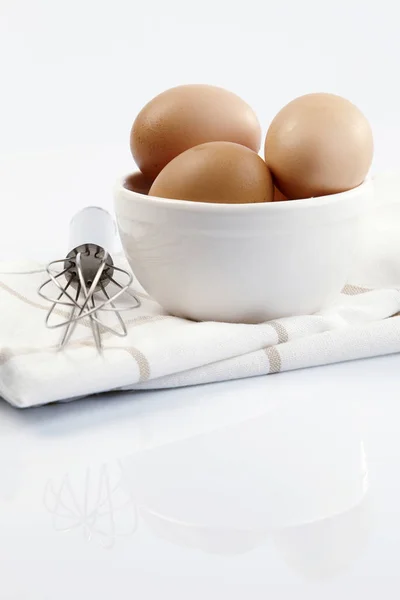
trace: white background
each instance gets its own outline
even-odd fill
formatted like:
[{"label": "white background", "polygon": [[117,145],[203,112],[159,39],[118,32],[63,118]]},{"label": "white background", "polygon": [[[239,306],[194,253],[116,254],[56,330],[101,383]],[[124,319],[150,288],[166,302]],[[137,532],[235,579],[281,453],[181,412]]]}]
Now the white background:
[{"label": "white background", "polygon": [[171,86],[191,82],[217,84],[238,93],[254,107],[265,131],[276,112],[288,101],[301,94],[314,91],[328,91],[346,96],[363,110],[372,123],[376,142],[373,172],[397,168],[400,127],[400,90],[398,72],[400,49],[395,3],[391,0],[368,3],[364,0],[321,1],[207,0],[197,3],[179,0],[113,0],[0,0],[0,45],[1,67],[0,126],[0,192],[2,211],[0,230],[0,258],[30,251],[60,252],[68,219],[75,210],[87,204],[112,205],[112,188],[115,178],[133,168],[128,141],[131,124],[140,108],[156,94]]},{"label": "white background", "polygon": [[[399,597],[399,548],[400,530],[398,476],[400,463],[399,424],[399,355],[224,384],[146,395],[97,398],[19,413],[0,402],[0,600],[183,599],[279,600],[394,599]],[[303,92],[326,91],[345,95],[362,109],[372,123],[376,141],[375,172],[399,167],[400,103],[399,69],[400,39],[395,0],[334,0],[240,0],[141,0],[0,0],[0,258],[45,256],[56,259],[66,251],[68,220],[77,209],[91,203],[111,207],[113,180],[134,167],[129,150],[129,131],[136,113],[153,95],[175,84],[199,82],[221,85],[241,95],[257,111],[264,130],[280,107]],[[175,518],[165,538],[141,519],[138,535],[118,538],[113,549],[105,550],[81,526],[61,534],[44,500],[50,483],[62,481],[66,473],[81,484],[81,471],[96,473],[104,463],[124,466],[126,476],[133,473],[130,456],[154,446],[158,453],[150,454],[149,487],[163,516]],[[273,532],[251,551],[236,555],[214,551],[220,542],[213,530],[209,550],[199,550],[197,530],[189,526],[183,536],[179,525],[189,513],[193,525],[231,519],[236,528],[245,527],[265,508],[264,498],[275,498],[284,483],[289,489],[282,507],[296,524],[304,518],[304,509],[315,504],[311,519],[327,518],[300,530],[284,546]],[[181,459],[203,476],[202,444],[213,451],[206,456],[213,467],[210,478],[196,479],[202,493],[194,493],[185,479],[182,492],[170,499],[170,479],[159,492],[152,487],[158,477],[162,482],[165,443],[178,448],[176,455],[166,454],[167,476],[179,487]],[[332,513],[359,500],[351,484],[361,480],[371,486],[371,518],[361,510],[332,524]],[[343,485],[318,505],[320,482],[312,467],[321,464],[329,477],[341,477]],[[217,491],[225,486],[215,503],[213,484],[219,468]],[[274,512],[263,510],[268,519],[277,520]],[[145,484],[139,491],[150,494]],[[271,523],[259,522],[261,530]]]}]

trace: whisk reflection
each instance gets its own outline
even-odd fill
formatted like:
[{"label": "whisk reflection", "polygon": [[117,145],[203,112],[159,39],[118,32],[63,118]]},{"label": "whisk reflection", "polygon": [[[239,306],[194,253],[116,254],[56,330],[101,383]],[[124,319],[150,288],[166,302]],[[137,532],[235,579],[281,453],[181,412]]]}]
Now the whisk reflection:
[{"label": "whisk reflection", "polygon": [[117,537],[134,535],[138,525],[136,508],[130,497],[125,494],[120,486],[120,477],[116,481],[108,466],[103,464],[97,473],[92,468],[87,468],[82,478],[72,483],[69,473],[65,475],[58,486],[51,479],[45,488],[44,499],[45,508],[53,515],[53,528],[59,532],[69,532],[81,529],[86,542],[95,541],[108,550],[113,547]]}]

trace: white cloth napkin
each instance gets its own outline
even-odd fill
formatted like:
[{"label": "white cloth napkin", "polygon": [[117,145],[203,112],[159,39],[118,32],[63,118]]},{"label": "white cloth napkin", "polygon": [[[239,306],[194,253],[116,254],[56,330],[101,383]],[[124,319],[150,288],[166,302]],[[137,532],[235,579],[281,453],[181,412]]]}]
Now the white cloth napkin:
[{"label": "white cloth napkin", "polygon": [[[387,174],[375,178],[375,206],[370,216],[363,243],[362,259],[353,272],[336,305],[312,315],[281,319],[257,325],[232,324],[209,322],[197,323],[170,316],[135,283],[133,287],[142,302],[141,307],[124,313],[129,332],[127,337],[121,339],[104,332],[102,356],[96,351],[88,321],[79,324],[71,341],[63,351],[58,350],[60,330],[47,330],[44,320],[49,306],[37,294],[38,287],[47,278],[42,266],[28,261],[24,264],[0,263],[0,396],[17,407],[28,407],[52,402],[69,400],[106,391],[177,387],[275,373],[283,371],[399,352],[400,346],[400,283],[400,174]],[[58,319],[63,317],[63,308],[57,311]],[[119,264],[127,268],[122,257]]]}]

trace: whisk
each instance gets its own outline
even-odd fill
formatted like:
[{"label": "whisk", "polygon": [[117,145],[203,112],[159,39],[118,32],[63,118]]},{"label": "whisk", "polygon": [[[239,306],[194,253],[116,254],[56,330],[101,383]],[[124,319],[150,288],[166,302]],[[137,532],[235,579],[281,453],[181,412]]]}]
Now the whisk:
[{"label": "whisk", "polygon": [[[69,246],[70,250],[65,258],[53,261],[45,268],[49,277],[38,289],[38,294],[51,304],[45,320],[46,326],[50,329],[64,328],[60,348],[64,347],[70,339],[77,324],[84,319],[89,320],[97,350],[101,352],[102,346],[101,334],[104,330],[120,337],[127,336],[127,329],[120,312],[124,310],[131,310],[140,306],[140,301],[129,289],[134,277],[127,271],[115,266],[110,251],[113,250],[116,237],[116,228],[114,220],[108,212],[98,207],[87,207],[74,216],[70,224]],[[56,307],[65,306],[69,311],[65,320],[53,324],[52,319]],[[119,326],[114,327],[100,319],[100,312],[111,312],[115,314]],[[123,295],[130,297],[130,303],[116,304],[117,299],[121,301]],[[55,291],[59,294],[55,297],[51,294]]]}]

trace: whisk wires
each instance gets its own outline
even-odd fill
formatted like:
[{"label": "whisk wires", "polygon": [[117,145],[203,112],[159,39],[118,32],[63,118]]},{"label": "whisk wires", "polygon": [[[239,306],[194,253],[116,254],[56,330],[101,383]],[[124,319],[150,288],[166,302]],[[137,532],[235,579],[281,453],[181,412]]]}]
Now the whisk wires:
[{"label": "whisk wires", "polygon": [[[114,265],[110,255],[103,248],[90,244],[86,244],[71,252],[66,259],[52,261],[47,267],[46,271],[49,277],[40,287],[38,292],[41,297],[52,303],[46,318],[46,326],[50,329],[65,328],[60,343],[60,348],[64,348],[71,338],[77,324],[84,319],[89,321],[97,350],[101,351],[102,347],[101,334],[106,331],[123,338],[127,335],[127,329],[120,312],[140,307],[140,301],[129,289],[133,281],[132,274]],[[60,322],[52,323],[52,317],[56,309],[61,306],[70,309],[66,319]],[[118,326],[114,327],[100,319],[101,311],[114,313],[116,317]],[[128,294],[131,300],[130,304],[118,306],[115,302],[124,294]],[[51,285],[55,285],[59,292],[58,296],[54,297],[48,294],[47,289]],[[124,275],[125,283],[121,284],[115,279],[114,274]],[[107,291],[110,287],[114,288],[114,294]]]}]

